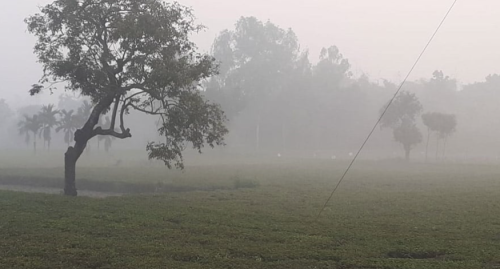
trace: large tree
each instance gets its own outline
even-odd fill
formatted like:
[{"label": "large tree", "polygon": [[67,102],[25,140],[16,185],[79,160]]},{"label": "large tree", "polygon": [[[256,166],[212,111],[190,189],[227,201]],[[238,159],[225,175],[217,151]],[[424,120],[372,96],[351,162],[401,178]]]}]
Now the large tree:
[{"label": "large tree", "polygon": [[[108,135],[122,139],[131,137],[131,131],[126,127],[125,116],[131,109],[162,118],[158,131],[164,137],[164,141],[150,142],[146,146],[149,158],[162,160],[167,166],[183,167],[182,152],[190,142],[198,151],[206,144],[213,146],[223,144],[223,137],[227,132],[224,113],[218,105],[207,102],[200,93],[199,82],[217,72],[213,57],[197,53],[195,44],[189,40],[190,35],[203,28],[195,24],[191,10],[176,3],[171,4],[158,0],[58,0],[43,7],[40,12],[26,19],[29,32],[38,37],[34,50],[43,68],[44,74],[39,83],[34,85],[30,91],[32,95],[59,81],[67,82],[66,88],[91,99],[93,108],[85,124],[74,133],[74,145],[69,147],[65,155],[65,194],[76,196],[75,175],[76,163],[90,139],[98,135]],[[99,116],[110,111],[111,123],[108,129],[97,126]],[[120,131],[114,130],[117,125]]]},{"label": "large tree", "polygon": [[213,45],[213,54],[220,62],[220,74],[209,81],[206,94],[209,99],[218,101],[229,114],[230,118],[240,116],[246,120],[245,124],[253,129],[251,133],[257,150],[260,146],[263,121],[270,117],[275,104],[271,102],[277,98],[285,90],[293,72],[296,62],[300,55],[300,49],[296,35],[291,29],[283,29],[269,21],[263,22],[254,17],[241,17],[237,22],[234,30],[226,30],[220,33]]},{"label": "large tree", "polygon": [[[422,106],[415,94],[407,92],[402,92],[396,96],[396,97],[392,103],[388,108],[381,121],[381,128],[392,128],[395,141],[401,143],[405,152],[405,159],[409,162],[411,149],[417,144],[422,141],[422,135],[416,125],[416,116],[419,115],[422,110]],[[381,108],[381,112],[385,111],[387,105]]]}]

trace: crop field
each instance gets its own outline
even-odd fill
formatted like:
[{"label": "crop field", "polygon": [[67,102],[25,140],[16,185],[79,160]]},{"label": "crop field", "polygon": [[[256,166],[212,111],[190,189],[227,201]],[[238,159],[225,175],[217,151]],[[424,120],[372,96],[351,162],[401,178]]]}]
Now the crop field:
[{"label": "crop field", "polygon": [[[0,190],[0,268],[258,268],[454,268],[500,268],[500,165],[473,164],[411,164],[383,161],[362,161],[356,164],[320,217],[316,217],[347,164],[343,161],[284,159],[233,159],[225,164],[189,161],[185,171],[170,171],[161,165],[110,156],[95,158],[83,157],[77,168],[78,187],[94,191],[103,190],[113,196],[67,198],[61,195]],[[37,158],[11,153],[0,156],[0,185],[26,185],[41,187],[60,187],[62,170],[61,153],[40,153]]]}]

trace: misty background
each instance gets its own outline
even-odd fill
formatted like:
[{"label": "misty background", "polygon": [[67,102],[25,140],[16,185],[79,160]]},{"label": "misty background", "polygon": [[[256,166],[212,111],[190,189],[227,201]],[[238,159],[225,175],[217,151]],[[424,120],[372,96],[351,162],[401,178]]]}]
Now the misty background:
[{"label": "misty background", "polygon": [[[346,159],[355,153],[377,119],[381,108],[392,96],[452,1],[403,1],[399,0],[363,1],[221,1],[186,0],[178,3],[192,7],[198,20],[208,28],[192,38],[202,52],[212,53],[221,63],[221,75],[203,83],[203,89],[209,99],[221,104],[230,120],[226,149],[216,149],[216,153],[263,154],[271,156]],[[446,152],[442,153],[443,145],[434,133],[430,137],[431,159],[462,161],[483,160],[498,160],[500,156],[500,92],[500,56],[497,51],[500,41],[497,35],[500,25],[500,1],[459,2],[402,90],[415,93],[423,108],[422,113],[438,112],[456,115],[457,129],[447,140]],[[25,117],[39,113],[43,105],[53,104],[55,109],[77,112],[85,100],[62,89],[30,97],[27,90],[41,77],[41,68],[32,52],[35,39],[27,33],[24,18],[38,11],[36,7],[52,1],[1,1],[0,6],[0,33],[4,38],[0,45],[0,81],[0,149],[32,150],[33,136],[29,143],[19,133],[18,123]],[[111,149],[144,149],[147,141],[158,139],[155,126],[156,118],[132,113],[127,119],[134,137],[124,140],[113,140]],[[402,145],[394,141],[391,130],[378,128],[361,156],[367,158],[399,158],[403,156]],[[412,150],[412,159],[423,160],[428,131],[419,116],[415,119],[424,139]],[[52,132],[52,150],[65,150],[64,132]],[[97,138],[90,142],[93,149],[102,146]],[[37,134],[39,150],[43,150],[43,139]]]}]

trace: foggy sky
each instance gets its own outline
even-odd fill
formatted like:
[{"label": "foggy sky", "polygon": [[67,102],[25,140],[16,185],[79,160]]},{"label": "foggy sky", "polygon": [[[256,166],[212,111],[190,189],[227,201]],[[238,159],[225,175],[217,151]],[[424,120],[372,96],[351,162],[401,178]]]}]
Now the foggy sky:
[{"label": "foggy sky", "polygon": [[[208,51],[217,33],[224,29],[232,29],[237,19],[242,16],[254,16],[263,21],[269,20],[283,28],[292,28],[297,35],[303,49],[309,49],[311,61],[315,62],[321,48],[336,44],[344,56],[350,60],[355,75],[366,73],[373,80],[386,78],[399,83],[406,74],[453,0],[315,0],[304,1],[300,0],[179,0],[181,4],[192,7],[200,23],[208,27],[206,31],[192,38],[204,52]],[[500,54],[497,50],[500,46],[500,0],[487,0],[469,1],[459,0],[455,8],[417,67],[410,79],[429,78],[434,70],[441,69],[447,75],[457,78],[460,83],[467,83],[483,80],[489,73],[500,73]],[[36,83],[41,75],[41,68],[37,63],[32,51],[35,39],[27,33],[23,19],[39,10],[37,6],[53,2],[49,0],[25,0],[21,1],[1,0],[0,5],[0,57],[1,61],[0,70],[0,98],[4,98],[13,107],[37,103],[57,102],[56,98],[46,93],[42,96],[30,97],[27,92],[31,84]]]}]

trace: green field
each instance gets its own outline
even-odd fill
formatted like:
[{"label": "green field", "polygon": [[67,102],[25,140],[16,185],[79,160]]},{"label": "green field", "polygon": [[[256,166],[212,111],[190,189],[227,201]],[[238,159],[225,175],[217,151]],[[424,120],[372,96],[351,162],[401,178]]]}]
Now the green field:
[{"label": "green field", "polygon": [[[118,197],[96,198],[83,197],[71,198],[55,195],[0,191],[0,268],[290,268],[500,268],[500,165],[412,164],[366,161],[358,162],[316,223],[315,218],[346,165],[343,161],[317,160],[306,161],[277,159],[263,161],[235,160],[225,165],[212,163],[189,164],[185,172],[169,171],[161,166],[127,161],[121,166],[112,166],[113,161],[100,161],[100,166],[90,168],[90,161],[83,159],[78,170],[78,177],[101,182],[119,182],[192,187],[182,191],[126,195]],[[4,158],[0,170],[0,177],[28,178],[52,184],[62,172],[56,157],[39,162],[13,162],[16,157]]]}]

